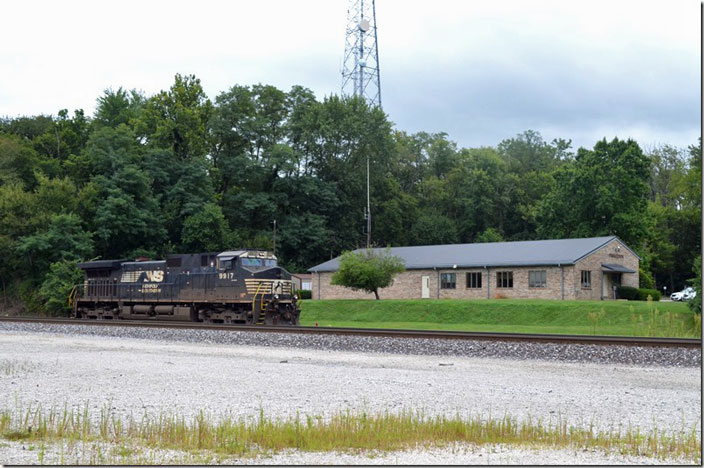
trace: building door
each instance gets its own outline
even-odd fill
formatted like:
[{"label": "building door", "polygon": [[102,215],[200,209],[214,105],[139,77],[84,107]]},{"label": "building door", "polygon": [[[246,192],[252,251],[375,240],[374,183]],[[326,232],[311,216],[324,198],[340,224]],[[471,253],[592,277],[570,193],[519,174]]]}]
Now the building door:
[{"label": "building door", "polygon": [[602,299],[617,299],[617,295],[616,291],[617,287],[621,285],[621,273],[607,273],[602,273],[603,277],[602,284]]},{"label": "building door", "polygon": [[611,285],[611,276],[607,273],[602,272],[602,289],[601,296],[602,300],[611,298],[610,297]]},{"label": "building door", "polygon": [[429,276],[422,276],[422,298],[429,298]]}]

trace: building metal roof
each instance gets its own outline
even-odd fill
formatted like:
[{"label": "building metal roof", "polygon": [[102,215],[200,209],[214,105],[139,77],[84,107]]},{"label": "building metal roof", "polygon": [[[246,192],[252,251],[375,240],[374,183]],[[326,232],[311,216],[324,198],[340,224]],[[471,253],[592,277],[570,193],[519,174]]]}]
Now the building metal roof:
[{"label": "building metal roof", "polygon": [[[465,268],[515,266],[571,265],[617,238],[625,247],[640,259],[634,252],[615,236],[605,236],[605,237],[507,242],[438,245],[425,246],[391,247],[390,254],[399,257],[405,262],[406,269],[450,268]],[[321,272],[336,271],[339,267],[339,256],[333,259],[310,268],[309,272]],[[375,253],[385,252],[384,248],[374,248]],[[364,251],[366,249],[358,249],[354,252]]]}]

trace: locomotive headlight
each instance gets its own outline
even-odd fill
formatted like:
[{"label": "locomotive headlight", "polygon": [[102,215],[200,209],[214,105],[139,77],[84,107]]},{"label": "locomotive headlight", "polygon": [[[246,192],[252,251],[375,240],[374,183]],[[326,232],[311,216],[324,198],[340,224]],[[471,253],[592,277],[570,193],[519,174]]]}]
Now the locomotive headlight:
[{"label": "locomotive headlight", "polygon": [[274,297],[275,299],[279,299],[279,295],[277,294],[275,294]]}]

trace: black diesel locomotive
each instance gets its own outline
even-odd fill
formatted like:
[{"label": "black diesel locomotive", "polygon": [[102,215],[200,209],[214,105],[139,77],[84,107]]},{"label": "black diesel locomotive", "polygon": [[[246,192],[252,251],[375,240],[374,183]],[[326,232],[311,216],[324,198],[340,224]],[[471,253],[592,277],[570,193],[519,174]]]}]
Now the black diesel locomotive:
[{"label": "black diesel locomotive", "polygon": [[73,318],[112,319],[146,319],[243,324],[272,325],[298,325],[300,312],[290,273],[277,265],[276,257],[269,252],[260,250],[240,250],[210,253],[170,255],[164,260],[152,261],[107,260],[79,263],[78,267],[85,272],[84,283],[75,287],[69,299]]}]

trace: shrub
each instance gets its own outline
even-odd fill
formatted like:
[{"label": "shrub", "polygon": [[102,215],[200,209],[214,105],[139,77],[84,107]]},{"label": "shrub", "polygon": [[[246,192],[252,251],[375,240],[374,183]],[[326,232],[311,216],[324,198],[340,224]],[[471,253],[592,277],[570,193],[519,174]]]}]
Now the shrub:
[{"label": "shrub", "polygon": [[619,298],[624,299],[631,300],[646,301],[648,296],[650,295],[653,301],[659,301],[661,298],[661,294],[658,290],[642,288],[637,288],[625,286],[619,286],[617,289],[617,294]]},{"label": "shrub", "polygon": [[312,299],[312,291],[310,290],[299,290],[299,298],[302,299]]},{"label": "shrub", "polygon": [[651,296],[653,301],[659,301],[661,297],[661,293],[657,290],[653,289],[640,288],[638,291],[638,299],[636,300],[647,301],[647,296]]},{"label": "shrub", "polygon": [[623,286],[619,286],[617,289],[617,296],[622,299],[633,300],[638,300],[638,289],[633,287]]},{"label": "shrub", "polygon": [[45,300],[45,310],[49,315],[54,316],[69,315],[70,311],[68,304],[68,297],[72,290],[75,284],[80,284],[83,280],[83,273],[77,266],[77,262],[68,260],[62,260],[51,265],[46,277],[39,290],[39,294]]},{"label": "shrub", "polygon": [[34,284],[30,281],[24,281],[20,286],[19,295],[22,305],[22,313],[28,315],[38,315],[42,314],[43,310],[42,298]]}]

